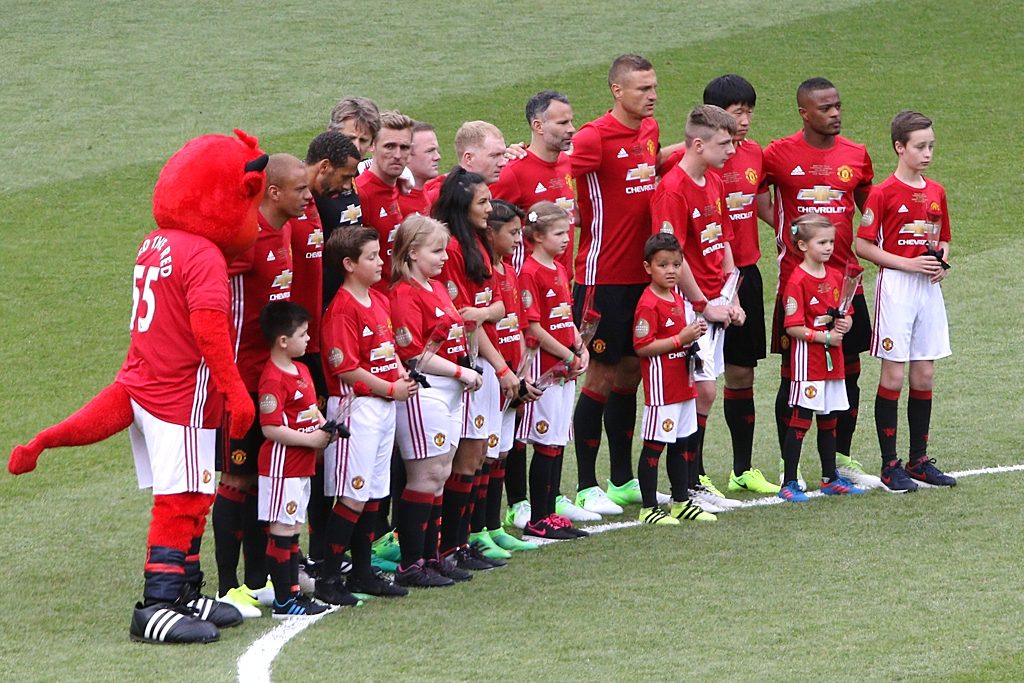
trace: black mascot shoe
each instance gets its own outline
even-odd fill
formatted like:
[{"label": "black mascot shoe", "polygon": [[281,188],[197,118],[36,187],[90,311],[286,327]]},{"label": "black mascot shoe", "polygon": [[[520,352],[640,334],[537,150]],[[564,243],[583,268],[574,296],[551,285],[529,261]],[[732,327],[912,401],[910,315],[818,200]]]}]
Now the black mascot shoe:
[{"label": "black mascot shoe", "polygon": [[187,606],[164,602],[150,605],[136,604],[130,627],[130,638],[135,641],[158,644],[178,644],[207,643],[219,640],[219,631],[216,625],[211,622],[202,620],[196,616],[195,610]]}]

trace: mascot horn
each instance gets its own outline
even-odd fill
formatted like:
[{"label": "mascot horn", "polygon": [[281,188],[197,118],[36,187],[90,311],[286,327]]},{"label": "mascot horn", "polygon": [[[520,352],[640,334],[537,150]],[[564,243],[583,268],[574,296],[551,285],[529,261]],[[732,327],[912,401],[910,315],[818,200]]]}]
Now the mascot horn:
[{"label": "mascot horn", "polygon": [[125,362],[114,381],[69,418],[40,432],[27,445],[14,447],[7,469],[16,476],[34,470],[43,449],[93,444],[129,428],[140,488],[152,487],[154,498],[145,565],[143,600],[136,604],[129,631],[133,640],[157,643],[208,642],[219,639],[219,628],[242,622],[237,608],[201,595],[200,543],[213,497],[216,429],[227,423],[231,437],[244,436],[256,411],[234,364],[227,262],[254,243],[257,233],[257,209],[263,194],[267,156],[259,149],[257,139],[235,129],[235,136],[207,135],[189,141],[171,157],[160,173],[153,194],[153,214],[157,228],[142,241],[134,268],[130,344]]}]

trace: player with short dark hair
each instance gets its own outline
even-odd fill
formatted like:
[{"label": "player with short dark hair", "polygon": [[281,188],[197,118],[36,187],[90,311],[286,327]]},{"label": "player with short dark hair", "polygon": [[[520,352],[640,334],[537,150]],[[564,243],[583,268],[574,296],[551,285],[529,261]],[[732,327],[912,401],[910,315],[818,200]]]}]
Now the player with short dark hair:
[{"label": "player with short dark hair", "polygon": [[[841,136],[842,103],[835,85],[823,78],[810,78],[797,88],[797,107],[803,122],[802,129],[789,137],[773,141],[764,151],[765,186],[774,185],[774,203],[766,193],[759,196],[758,209],[760,217],[775,229],[779,258],[779,291],[801,259],[788,239],[791,223],[803,214],[814,213],[828,217],[836,227],[835,268],[842,268],[856,259],[852,249],[854,211],[863,208],[873,181],[873,167],[866,147]],[[837,463],[842,476],[861,486],[870,487],[879,485],[878,478],[867,474],[850,453],[859,407],[860,353],[869,348],[871,329],[867,307],[861,291],[854,298],[853,328],[844,337],[845,380],[850,407],[837,416]],[[782,353],[781,379],[775,409],[780,451],[784,442],[790,412],[788,402],[790,377],[788,349],[791,343],[783,328],[783,312],[777,296],[772,331],[772,353]]]},{"label": "player with short dark hair", "polygon": [[[875,289],[875,328],[872,335],[871,354],[881,359],[882,364],[874,411],[882,459],[881,482],[891,490],[914,490],[920,484],[928,486],[954,486],[957,480],[938,469],[928,454],[934,368],[934,360],[951,355],[947,319],[941,285],[946,276],[951,235],[945,188],[922,174],[931,163],[935,140],[931,119],[920,113],[907,110],[895,115],[891,125],[892,144],[899,160],[895,173],[873,189],[865,205],[856,245],[858,255],[880,266]],[[908,462],[905,471],[897,455],[896,437],[898,417],[898,402],[907,363],[909,363],[909,394],[907,412],[910,441]]]}]

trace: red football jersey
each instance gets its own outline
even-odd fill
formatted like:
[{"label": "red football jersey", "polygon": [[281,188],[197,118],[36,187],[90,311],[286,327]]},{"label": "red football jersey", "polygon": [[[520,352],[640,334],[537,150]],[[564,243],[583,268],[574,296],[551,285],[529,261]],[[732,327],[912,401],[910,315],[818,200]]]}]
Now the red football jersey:
[{"label": "red football jersey", "polygon": [[445,287],[438,282],[430,280],[430,291],[413,282],[401,281],[390,290],[391,311],[399,357],[403,361],[419,355],[434,330],[440,325],[447,330],[446,341],[438,349],[436,354],[455,363],[466,354],[464,324]]},{"label": "red football jersey", "polygon": [[322,312],[323,284],[323,259],[324,235],[318,211],[315,202],[311,200],[307,206],[302,217],[290,220],[291,242],[294,274],[291,299],[308,311],[311,317],[308,329],[310,338],[307,348],[307,353],[317,353],[320,349],[320,332]]},{"label": "red football jersey", "polygon": [[396,185],[390,186],[383,182],[370,168],[358,176],[355,181],[361,206],[363,224],[374,229],[378,232],[380,244],[380,256],[383,261],[381,280],[373,286],[383,293],[387,293],[387,284],[390,278],[392,256],[395,238],[403,217],[399,204],[400,191]]},{"label": "red football jersey", "polygon": [[503,271],[493,268],[495,285],[504,303],[505,316],[496,323],[485,323],[484,328],[492,343],[513,371],[517,370],[522,356],[522,330],[526,328],[527,323],[522,307],[519,284],[515,271],[508,262],[503,261],[501,265]]},{"label": "red football jersey", "polygon": [[[464,260],[461,247],[454,235],[449,241],[446,250],[448,258],[443,267],[438,279],[443,282],[448,293],[456,309],[460,310],[465,307],[485,307],[493,303],[494,293],[492,286],[493,274],[479,284],[470,279],[466,273]],[[478,247],[488,273],[492,271],[490,260],[487,251],[478,240]]]},{"label": "red football jersey", "polygon": [[705,174],[703,187],[699,186],[678,164],[669,170],[654,193],[651,210],[651,232],[672,232],[683,246],[683,256],[703,294],[710,300],[719,296],[724,282],[723,260],[726,246],[732,239],[731,221],[723,211],[725,196],[722,180],[714,174]]},{"label": "red football jersey", "polygon": [[855,208],[854,194],[858,189],[870,187],[873,179],[872,163],[865,146],[853,142],[841,136],[836,136],[834,145],[828,149],[818,149],[804,142],[802,130],[786,138],[772,141],[764,151],[764,171],[766,184],[774,185],[776,241],[779,252],[780,283],[785,283],[793,269],[801,263],[804,257],[792,246],[790,227],[793,221],[805,213],[818,213],[830,219],[836,227],[836,237],[833,261],[837,264],[844,264],[855,258],[852,249],[854,212]]},{"label": "red football jersey", "polygon": [[[320,428],[315,388],[307,366],[299,362],[294,362],[299,374],[294,375],[284,371],[268,360],[259,379],[259,418],[261,426],[283,426],[310,434]],[[280,477],[309,477],[315,474],[316,449],[294,446],[288,446],[266,439],[261,446],[258,458],[258,471],[261,476]]]},{"label": "red football jersey", "polygon": [[[499,180],[489,187],[493,198],[509,201],[527,213],[533,204],[540,201],[551,201],[567,212],[570,219],[569,243],[565,251],[558,259],[569,273],[573,273],[575,224],[575,188],[573,183],[571,162],[567,154],[561,152],[555,162],[547,162],[528,150],[525,157],[511,160],[502,170]],[[517,272],[521,270],[524,261],[532,252],[532,248],[526,239],[512,254],[511,261]]]},{"label": "red football jersey", "polygon": [[361,368],[386,381],[392,382],[399,379],[399,364],[390,314],[390,303],[387,297],[375,290],[370,290],[371,305],[367,307],[360,303],[346,288],[340,288],[325,314],[322,340],[324,373],[330,396],[345,396],[351,388],[340,380],[339,374]]},{"label": "red football jersey", "polygon": [[866,204],[857,236],[875,243],[887,252],[909,258],[919,256],[928,248],[931,222],[939,222],[939,241],[948,242],[952,239],[945,191],[941,184],[926,178],[924,188],[914,188],[901,181],[893,175],[872,189]]},{"label": "red football jersey", "polygon": [[[572,307],[572,300],[567,273],[561,263],[555,262],[554,268],[549,268],[532,257],[527,259],[519,276],[522,303],[528,323],[537,322],[558,341],[569,348],[574,346],[576,339],[576,329],[573,322]],[[556,364],[563,362],[565,358],[556,358],[542,349],[539,354],[540,364],[539,372],[544,373]]]},{"label": "red football jersey", "polygon": [[426,182],[423,189],[423,199],[426,210],[424,214],[429,216],[433,205],[437,200],[439,196],[441,188],[448,174],[441,174],[436,177]]},{"label": "red football jersey", "polygon": [[[826,265],[826,275],[821,278],[815,277],[800,267],[794,269],[784,290],[785,319],[783,327],[805,326],[816,331],[825,331],[833,319],[827,309],[839,307],[843,274],[839,271]],[[792,381],[818,381],[844,378],[844,361],[841,346],[832,346],[826,350],[823,344],[809,343],[802,338],[790,337]],[[826,353],[832,358],[832,372],[827,370]]]},{"label": "red football jersey", "polygon": [[659,129],[654,117],[643,119],[639,129],[627,128],[608,113],[594,121],[584,125],[574,137],[571,166],[578,194],[578,208],[581,221],[575,276],[578,283],[586,285],[603,284],[641,284],[649,280],[643,267],[643,246],[650,234],[650,200],[656,184],[656,166],[659,147]]},{"label": "red football jersey", "polygon": [[[687,346],[658,356],[640,358],[646,406],[663,406],[690,400],[697,396],[687,357]],[[639,349],[655,341],[676,336],[687,324],[683,299],[676,291],[672,291],[672,300],[664,300],[647,287],[641,296],[634,317],[634,348]]]},{"label": "red football jersey", "polygon": [[232,311],[236,337],[236,364],[247,389],[251,392],[256,392],[260,374],[269,357],[269,349],[259,326],[259,314],[264,306],[273,301],[290,299],[293,274],[291,251],[290,225],[286,222],[281,230],[274,230],[262,215],[258,214],[259,231],[255,245],[238,257],[227,267],[231,285]]},{"label": "red football jersey", "polygon": [[212,385],[209,371],[192,334],[189,316],[195,310],[212,310],[228,315],[230,311],[230,297],[225,260],[222,252],[206,238],[176,230],[155,230],[144,239],[139,249],[133,277],[133,306],[130,324],[131,339],[127,357],[117,376],[117,382],[123,385],[133,399],[154,416],[169,423],[198,428],[215,428],[221,425],[225,399]]},{"label": "red football jersey", "polygon": [[406,193],[400,193],[398,200],[400,212],[403,218],[416,213],[429,217],[430,204],[428,202],[423,188],[412,188]]}]

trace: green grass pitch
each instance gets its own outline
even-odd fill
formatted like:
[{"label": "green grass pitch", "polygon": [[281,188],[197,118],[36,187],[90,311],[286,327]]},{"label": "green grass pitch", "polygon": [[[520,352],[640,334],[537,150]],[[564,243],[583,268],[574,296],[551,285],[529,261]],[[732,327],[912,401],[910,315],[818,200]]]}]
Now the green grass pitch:
[{"label": "green grass pitch", "polygon": [[[1020,3],[947,0],[724,1],[716,3],[492,2],[271,5],[245,0],[223,3],[23,2],[1,1],[0,83],[0,441],[4,453],[75,409],[112,379],[126,351],[130,268],[139,239],[152,228],[149,193],[166,156],[192,136],[241,127],[260,137],[265,150],[302,154],[339,96],[358,93],[437,125],[448,165],[454,131],[464,119],[491,119],[512,142],[527,137],[522,105],[533,92],[550,86],[571,96],[578,126],[610,107],[605,71],[614,55],[633,50],[650,58],[658,72],[663,143],[679,140],[683,120],[710,78],[731,71],[748,77],[760,94],[751,136],[763,144],[799,128],[793,94],[801,79],[822,74],[836,83],[844,102],[844,135],[868,145],[879,181],[894,169],[887,123],[900,108],[916,108],[934,118],[938,146],[930,175],[946,186],[953,220],[953,271],[944,285],[955,356],[938,364],[931,452],[945,469],[960,470],[1021,462],[1022,263],[1020,147],[1024,126],[1015,105],[1024,88]],[[1018,680],[1024,660],[1019,643],[1022,599],[1020,473],[964,478],[955,490],[742,510],[680,529],[632,528],[543,549],[467,585],[332,614],[289,643],[274,662],[274,679],[374,680],[747,680]],[[139,592],[150,496],[135,489],[128,439],[121,435],[99,445],[44,454],[37,471],[24,477],[0,476],[1,678],[15,680],[231,680],[240,654],[273,625],[267,617],[224,632],[221,643],[201,648],[144,647],[127,640],[130,609]],[[770,358],[758,371],[755,464],[774,474],[777,457],[771,415],[778,361]],[[861,423],[853,449],[865,465],[878,466],[871,410],[878,363],[864,356]],[[706,451],[711,475],[722,483],[730,465],[728,434],[717,404],[710,421]],[[774,281],[773,246],[765,235],[764,280]],[[211,534],[205,543],[207,572],[214,574]],[[575,475],[570,452],[563,480],[571,488]],[[814,479],[817,459],[809,452],[804,471]]]}]

